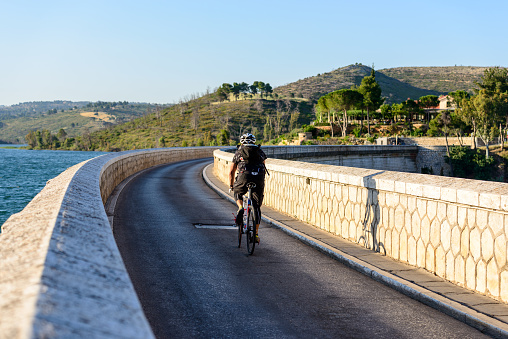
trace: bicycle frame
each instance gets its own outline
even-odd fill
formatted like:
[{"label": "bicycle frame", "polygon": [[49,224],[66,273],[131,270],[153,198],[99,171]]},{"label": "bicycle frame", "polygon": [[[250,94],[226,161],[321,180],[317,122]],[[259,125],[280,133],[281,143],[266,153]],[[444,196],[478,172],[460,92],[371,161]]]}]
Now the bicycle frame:
[{"label": "bicycle frame", "polygon": [[248,190],[247,194],[243,196],[243,200],[244,214],[241,226],[238,226],[238,247],[241,247],[241,242],[242,234],[246,234],[246,241],[248,254],[252,255],[254,251],[256,241],[255,239],[256,235],[256,231],[254,221],[254,212],[252,206],[252,188],[256,187],[255,183],[250,182],[247,184]]}]

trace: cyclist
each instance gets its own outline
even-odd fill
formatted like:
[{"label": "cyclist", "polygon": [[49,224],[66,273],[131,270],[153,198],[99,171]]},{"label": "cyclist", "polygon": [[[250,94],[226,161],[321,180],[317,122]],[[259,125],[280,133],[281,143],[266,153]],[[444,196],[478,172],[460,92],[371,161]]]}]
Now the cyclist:
[{"label": "cyclist", "polygon": [[[247,133],[240,137],[240,145],[238,146],[229,169],[229,177],[230,189],[233,190],[236,203],[238,207],[237,215],[235,221],[238,226],[242,225],[244,211],[243,206],[243,195],[247,193],[248,189],[246,185],[250,182],[256,183],[256,187],[252,188],[252,203],[254,215],[254,220],[256,227],[256,242],[259,243],[258,231],[261,217],[260,209],[263,201],[264,191],[264,184],[266,168],[264,163],[267,157],[260,147],[261,146],[255,144],[256,140],[254,135]],[[235,174],[238,169],[238,174],[235,179]]]}]

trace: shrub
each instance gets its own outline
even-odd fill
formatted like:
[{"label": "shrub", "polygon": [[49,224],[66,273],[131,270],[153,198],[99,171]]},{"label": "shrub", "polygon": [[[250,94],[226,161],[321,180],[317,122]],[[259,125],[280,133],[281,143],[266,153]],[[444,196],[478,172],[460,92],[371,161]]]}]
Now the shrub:
[{"label": "shrub", "polygon": [[450,156],[445,157],[446,162],[452,166],[454,172],[454,176],[464,178],[472,178],[480,180],[492,180],[493,174],[495,170],[494,161],[493,157],[486,158],[485,154],[479,149],[474,150],[463,146],[456,146],[454,147],[450,147]]},{"label": "shrub", "polygon": [[308,125],[304,125],[302,126],[303,132],[312,132],[314,135],[316,128],[314,126]]}]

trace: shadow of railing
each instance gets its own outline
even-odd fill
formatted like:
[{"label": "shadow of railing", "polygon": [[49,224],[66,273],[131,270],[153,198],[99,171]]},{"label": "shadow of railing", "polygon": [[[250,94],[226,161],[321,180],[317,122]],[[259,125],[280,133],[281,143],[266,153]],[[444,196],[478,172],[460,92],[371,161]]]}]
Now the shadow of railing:
[{"label": "shadow of railing", "polygon": [[364,177],[363,180],[363,184],[368,190],[365,212],[362,222],[362,234],[357,242],[364,245],[363,246],[376,252],[380,252],[386,255],[386,251],[383,243],[378,241],[378,227],[380,220],[380,211],[378,198],[379,194],[379,190],[376,187],[376,183],[373,179],[374,176],[384,173],[383,171]]}]

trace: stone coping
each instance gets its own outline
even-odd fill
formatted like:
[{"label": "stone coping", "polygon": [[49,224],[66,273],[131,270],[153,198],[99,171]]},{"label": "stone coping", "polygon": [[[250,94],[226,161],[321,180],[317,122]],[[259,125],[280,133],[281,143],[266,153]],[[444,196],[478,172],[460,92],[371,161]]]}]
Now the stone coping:
[{"label": "stone coping", "polygon": [[117,247],[104,207],[104,191],[111,192],[116,185],[129,176],[146,168],[159,164],[195,158],[211,157],[214,147],[174,148],[130,151],[106,154],[71,167],[55,178],[48,181],[46,187],[20,212],[11,216],[4,224],[0,236],[0,337],[12,338],[79,337],[106,338],[154,338],[153,334],[144,314]]},{"label": "stone coping", "polygon": [[[266,162],[268,170],[279,170],[283,172],[303,177],[312,178],[349,185],[359,186],[384,191],[388,191],[436,200],[495,210],[508,211],[508,184],[504,183],[421,174],[367,169],[310,163],[269,158]],[[222,149],[214,151],[214,157],[227,161],[232,161],[233,154]],[[383,146],[387,148],[404,146]]]},{"label": "stone coping", "polygon": [[[363,154],[381,154],[397,153],[401,154],[410,153],[417,153],[419,149],[419,146],[409,145],[401,145],[397,146],[393,145],[308,145],[306,146],[262,146],[263,151],[270,157],[281,159],[290,159],[308,157],[333,156],[336,155]],[[231,147],[221,149],[221,150],[229,153],[233,153],[237,148]]]}]

